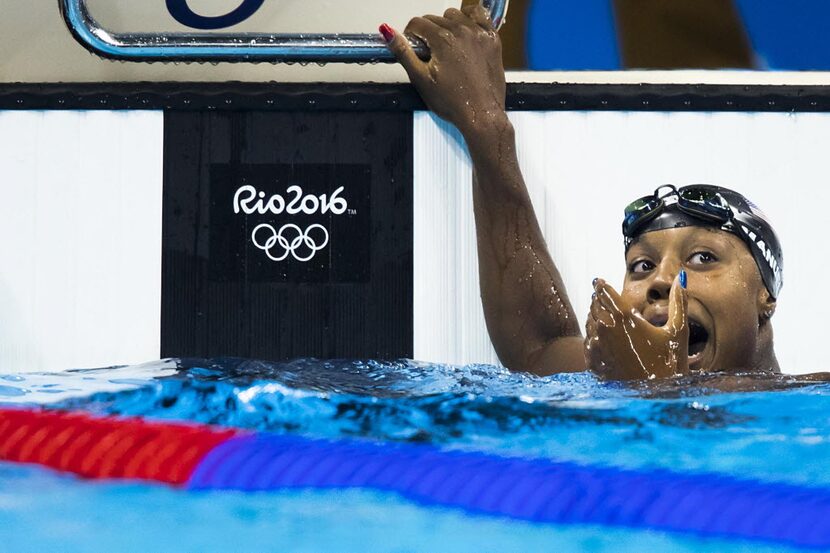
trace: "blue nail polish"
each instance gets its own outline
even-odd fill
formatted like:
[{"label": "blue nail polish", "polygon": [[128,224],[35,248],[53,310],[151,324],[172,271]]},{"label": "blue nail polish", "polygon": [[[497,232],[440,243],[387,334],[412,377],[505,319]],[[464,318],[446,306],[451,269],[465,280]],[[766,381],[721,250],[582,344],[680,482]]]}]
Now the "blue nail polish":
[{"label": "blue nail polish", "polygon": [[594,278],[592,282],[592,285],[595,287],[598,281],[598,278]]},{"label": "blue nail polish", "polygon": [[681,287],[685,289],[687,286],[687,274],[685,270],[681,270],[679,274]]}]

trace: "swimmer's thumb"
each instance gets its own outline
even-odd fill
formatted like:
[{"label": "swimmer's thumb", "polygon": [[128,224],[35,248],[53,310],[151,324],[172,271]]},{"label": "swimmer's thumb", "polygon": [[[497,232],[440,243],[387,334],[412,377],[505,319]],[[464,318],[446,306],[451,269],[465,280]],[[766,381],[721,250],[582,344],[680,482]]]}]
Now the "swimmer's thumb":
[{"label": "swimmer's thumb", "polygon": [[670,290],[669,300],[668,327],[673,333],[688,332],[687,310],[688,304],[687,292],[685,287],[686,277],[685,271],[682,271],[675,279]]},{"label": "swimmer's thumb", "polygon": [[389,49],[406,71],[411,81],[415,84],[426,74],[426,70],[424,62],[420,60],[409,42],[403,34],[396,31],[386,24],[380,26],[379,30],[387,44],[387,48]]}]

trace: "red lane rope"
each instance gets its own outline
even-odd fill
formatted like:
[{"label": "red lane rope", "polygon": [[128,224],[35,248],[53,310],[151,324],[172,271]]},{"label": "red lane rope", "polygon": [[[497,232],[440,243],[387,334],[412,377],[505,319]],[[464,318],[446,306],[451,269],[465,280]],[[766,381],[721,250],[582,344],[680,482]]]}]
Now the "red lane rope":
[{"label": "red lane rope", "polygon": [[205,426],[168,423],[148,422],[142,419],[113,417],[92,417],[84,414],[55,411],[0,409],[0,460],[43,465],[57,470],[71,472],[89,478],[118,478],[147,480],[182,486],[206,454],[225,441],[242,433],[235,430],[221,430]]},{"label": "red lane rope", "polygon": [[93,478],[123,478],[147,480],[197,490],[267,491],[303,488],[322,489],[364,488],[396,493],[425,505],[460,508],[470,512],[552,524],[589,524],[668,531],[733,539],[752,539],[826,550],[830,547],[830,489],[745,480],[721,474],[686,474],[660,470],[637,470],[576,464],[545,459],[506,458],[479,452],[444,451],[427,445],[386,444],[363,441],[330,441],[263,433],[255,434],[201,425],[149,422],[137,418],[95,417],[80,413],[0,409],[0,460],[33,463]]}]

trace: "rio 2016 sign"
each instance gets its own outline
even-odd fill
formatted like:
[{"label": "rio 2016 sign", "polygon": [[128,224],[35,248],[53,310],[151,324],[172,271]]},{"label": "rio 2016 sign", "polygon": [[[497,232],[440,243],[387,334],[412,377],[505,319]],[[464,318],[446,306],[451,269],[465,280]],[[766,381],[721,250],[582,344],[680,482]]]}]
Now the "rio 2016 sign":
[{"label": "rio 2016 sign", "polygon": [[262,6],[265,0],[245,0],[235,9],[223,15],[215,16],[206,16],[200,15],[193,11],[188,4],[188,0],[165,0],[168,10],[174,19],[181,24],[192,28],[204,30],[214,30],[233,26],[246,20],[256,13]]}]

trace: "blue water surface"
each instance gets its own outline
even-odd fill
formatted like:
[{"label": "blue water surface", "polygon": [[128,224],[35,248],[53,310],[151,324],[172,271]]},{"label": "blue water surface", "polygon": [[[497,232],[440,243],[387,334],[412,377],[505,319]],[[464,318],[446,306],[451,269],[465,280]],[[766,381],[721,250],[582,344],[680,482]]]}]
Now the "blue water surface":
[{"label": "blue water surface", "polygon": [[[803,384],[793,378],[707,377],[669,383],[620,384],[600,382],[588,373],[539,378],[481,365],[462,367],[411,362],[333,361],[302,360],[281,364],[235,359],[171,360],[134,367],[72,371],[63,373],[0,376],[0,403],[45,405],[56,408],[166,420],[181,420],[321,438],[427,443],[438,447],[650,470],[657,467],[811,486],[830,486],[830,387],[824,384]],[[704,539],[693,536],[600,527],[538,525],[413,505],[391,494],[365,491],[300,491],[260,494],[185,492],[155,485],[89,482],[31,467],[0,463],[0,528],[7,529],[0,550],[18,551],[247,550],[258,551],[628,551],[783,551],[779,545]]]}]

